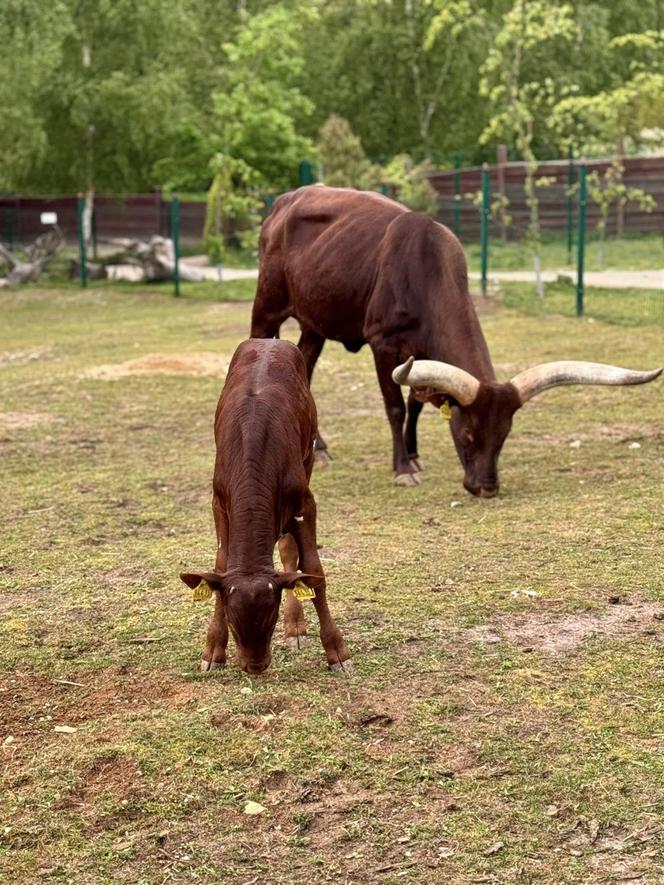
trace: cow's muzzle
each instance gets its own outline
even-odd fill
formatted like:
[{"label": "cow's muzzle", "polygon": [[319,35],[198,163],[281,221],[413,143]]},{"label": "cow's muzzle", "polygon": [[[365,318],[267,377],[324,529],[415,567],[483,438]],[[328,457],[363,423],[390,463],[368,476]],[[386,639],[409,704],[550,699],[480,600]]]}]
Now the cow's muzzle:
[{"label": "cow's muzzle", "polygon": [[241,663],[241,668],[250,675],[258,675],[267,670],[271,662],[271,654],[262,660],[243,660]]},{"label": "cow's muzzle", "polygon": [[474,485],[464,481],[464,488],[471,494],[476,497],[485,498],[493,498],[498,494],[499,488],[499,483],[494,484]]}]

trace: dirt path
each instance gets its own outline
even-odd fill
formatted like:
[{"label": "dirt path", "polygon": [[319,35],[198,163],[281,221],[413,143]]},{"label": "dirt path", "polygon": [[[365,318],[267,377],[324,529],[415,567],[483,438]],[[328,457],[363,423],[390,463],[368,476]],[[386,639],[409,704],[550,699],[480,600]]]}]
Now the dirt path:
[{"label": "dirt path", "polygon": [[[586,286],[591,287],[623,289],[622,288],[652,289],[664,292],[664,269],[657,270],[623,271],[606,271],[586,272],[584,276]],[[494,271],[489,274],[489,281],[520,282],[534,282],[535,276],[533,271]],[[561,277],[569,279],[574,282],[576,278],[575,272],[568,269],[546,270],[542,274],[544,282],[555,282]],[[480,280],[480,273],[473,272],[469,274],[470,280]]]},{"label": "dirt path", "polygon": [[[605,288],[634,288],[660,290],[664,293],[664,269],[657,270],[623,271],[610,270],[606,271],[585,272],[585,286]],[[530,271],[491,271],[489,277],[490,281],[521,282],[534,282],[534,273]],[[243,279],[255,279],[258,275],[258,269],[223,267],[222,272],[222,282]],[[543,270],[543,282],[555,282],[560,276],[575,281],[576,277],[575,272],[568,269]],[[187,260],[184,264],[192,264],[210,280],[218,280],[218,268],[202,266],[195,261]],[[475,282],[480,279],[480,273],[471,272],[468,277]]]}]

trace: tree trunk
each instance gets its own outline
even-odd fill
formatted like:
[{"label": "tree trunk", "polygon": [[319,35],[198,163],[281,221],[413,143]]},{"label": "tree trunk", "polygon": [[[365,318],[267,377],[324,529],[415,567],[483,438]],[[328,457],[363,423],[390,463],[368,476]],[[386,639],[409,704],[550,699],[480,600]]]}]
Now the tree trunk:
[{"label": "tree trunk", "polygon": [[534,261],[535,279],[537,295],[541,298],[544,298],[544,288],[542,279],[541,262],[541,256],[537,250],[533,255]]},{"label": "tree trunk", "polygon": [[83,213],[83,231],[86,248],[90,250],[92,243],[92,220],[94,209],[94,201],[95,191],[91,186],[85,194]]}]

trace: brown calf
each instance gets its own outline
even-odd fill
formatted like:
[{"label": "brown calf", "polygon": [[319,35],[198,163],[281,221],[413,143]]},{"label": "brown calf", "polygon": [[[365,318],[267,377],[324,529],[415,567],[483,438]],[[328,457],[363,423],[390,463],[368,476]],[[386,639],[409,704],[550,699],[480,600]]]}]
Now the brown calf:
[{"label": "brown calf", "polygon": [[[213,481],[213,509],[217,539],[216,570],[183,573],[180,578],[193,589],[204,580],[215,593],[215,607],[200,668],[205,671],[225,665],[229,626],[236,640],[240,667],[253,675],[264,671],[271,662],[271,640],[278,617],[282,591],[286,589],[285,634],[290,646],[300,648],[306,634],[302,604],[294,597],[293,588],[300,580],[315,592],[313,601],[319,619],[321,639],[330,668],[348,672],[351,666],[347,648],[327,606],[325,580],[316,544],[316,505],[308,486],[314,460],[313,447],[317,429],[316,406],[309,390],[305,361],[297,347],[286,341],[249,339],[236,349],[217,408],[215,422],[216,460]],[[276,541],[286,572],[276,572],[272,561]]]}]

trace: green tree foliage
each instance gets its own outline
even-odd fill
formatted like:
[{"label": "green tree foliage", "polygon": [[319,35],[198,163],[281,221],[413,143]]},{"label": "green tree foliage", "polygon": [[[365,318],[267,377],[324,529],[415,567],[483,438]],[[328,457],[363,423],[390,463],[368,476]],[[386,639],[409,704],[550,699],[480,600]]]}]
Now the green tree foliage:
[{"label": "green tree foliage", "polygon": [[601,176],[596,170],[587,175],[588,193],[591,199],[597,204],[600,214],[597,226],[600,239],[600,262],[603,261],[604,248],[609,212],[613,205],[617,207],[620,217],[627,203],[632,202],[637,203],[642,211],[651,212],[655,207],[654,198],[641,189],[624,185],[624,167],[619,160],[615,159]]},{"label": "green tree foliage", "polygon": [[428,175],[432,170],[431,165],[426,161],[416,165],[408,154],[398,154],[382,170],[382,182],[392,188],[397,199],[415,211],[432,215],[436,213],[438,201],[436,192],[429,181]]},{"label": "green tree foliage", "polygon": [[396,153],[407,153],[419,160],[427,155],[437,161],[465,144],[473,153],[484,124],[485,102],[477,96],[478,71],[494,26],[489,20],[484,30],[471,27],[485,3],[449,3],[439,0],[332,0],[315,26],[306,28],[304,42],[306,54],[305,81],[308,94],[315,100],[316,109],[311,123],[314,131],[333,113],[348,119],[354,132],[359,136],[369,157],[375,162],[384,162]]},{"label": "green tree foliage", "polygon": [[299,39],[301,10],[292,11],[279,4],[250,18],[233,43],[225,43],[224,50],[228,62],[223,79],[223,88],[212,95],[216,118],[214,140],[224,152],[241,159],[260,175],[263,184],[285,189],[295,183],[299,161],[313,152],[312,142],[299,133],[299,123],[312,113],[313,103],[295,83],[304,65]]},{"label": "green tree foliage", "polygon": [[45,108],[37,99],[48,86],[62,62],[63,42],[70,28],[65,5],[59,0],[45,5],[38,0],[4,0],[0,5],[0,43],[2,50],[0,57],[0,189],[8,191],[20,189],[30,177],[35,167],[47,158],[49,141]]},{"label": "green tree foliage", "polygon": [[208,193],[204,237],[207,254],[216,263],[223,263],[230,247],[237,246],[244,248],[255,247],[257,240],[257,232],[260,221],[259,211],[262,203],[257,199],[255,191],[258,175],[251,167],[242,160],[220,153],[215,156],[210,164],[214,177]]},{"label": "green tree foliage", "polygon": [[[466,164],[493,160],[497,141],[508,141],[512,157],[531,161],[555,157],[571,138],[579,150],[604,150],[622,139],[627,150],[636,149],[663,128],[664,11],[661,0],[527,0],[208,0],[146,0],[139,4],[125,0],[5,0],[0,5],[0,188],[38,192],[108,191],[117,193],[155,188],[207,191],[213,177],[209,162],[218,152],[245,163],[259,176],[261,187],[281,190],[296,184],[299,161],[316,158],[312,147],[329,116],[343,117],[362,144],[367,162],[384,164],[401,153],[439,166],[460,150]],[[376,180],[373,167],[363,187]]]},{"label": "green tree foliage", "polygon": [[187,112],[187,92],[182,72],[169,62],[169,46],[188,34],[188,19],[178,7],[170,8],[161,0],[146,0],[139,4],[129,0],[66,0],[63,14],[69,21],[61,45],[62,63],[37,93],[35,104],[42,109],[49,147],[43,161],[31,170],[30,183],[33,189],[72,191],[93,190],[119,191],[145,188],[152,181],[152,166],[171,135],[175,121]]},{"label": "green tree foliage", "polygon": [[606,51],[607,69],[611,71],[608,87],[592,94],[568,95],[553,109],[552,122],[561,142],[572,141],[578,149],[585,152],[611,149],[620,142],[623,149],[626,139],[638,148],[653,135],[649,130],[657,129],[664,130],[664,31],[647,31],[637,34],[625,34],[610,41]]},{"label": "green tree foliage", "polygon": [[317,148],[322,170],[322,177],[325,184],[339,187],[368,188],[375,187],[380,179],[380,170],[369,162],[365,154],[360,138],[354,134],[347,120],[332,114],[321,128]]},{"label": "green tree foliage", "polygon": [[505,17],[483,68],[483,79],[480,85],[480,92],[489,98],[493,112],[482,136],[484,142],[505,138],[515,143],[526,165],[525,194],[529,212],[529,222],[526,239],[532,250],[539,294],[543,296],[543,285],[541,280],[539,204],[535,179],[538,163],[535,151],[536,134],[544,128],[553,108],[566,86],[559,68],[566,49],[578,33],[572,7],[566,4],[557,7],[544,0],[516,0]]}]

